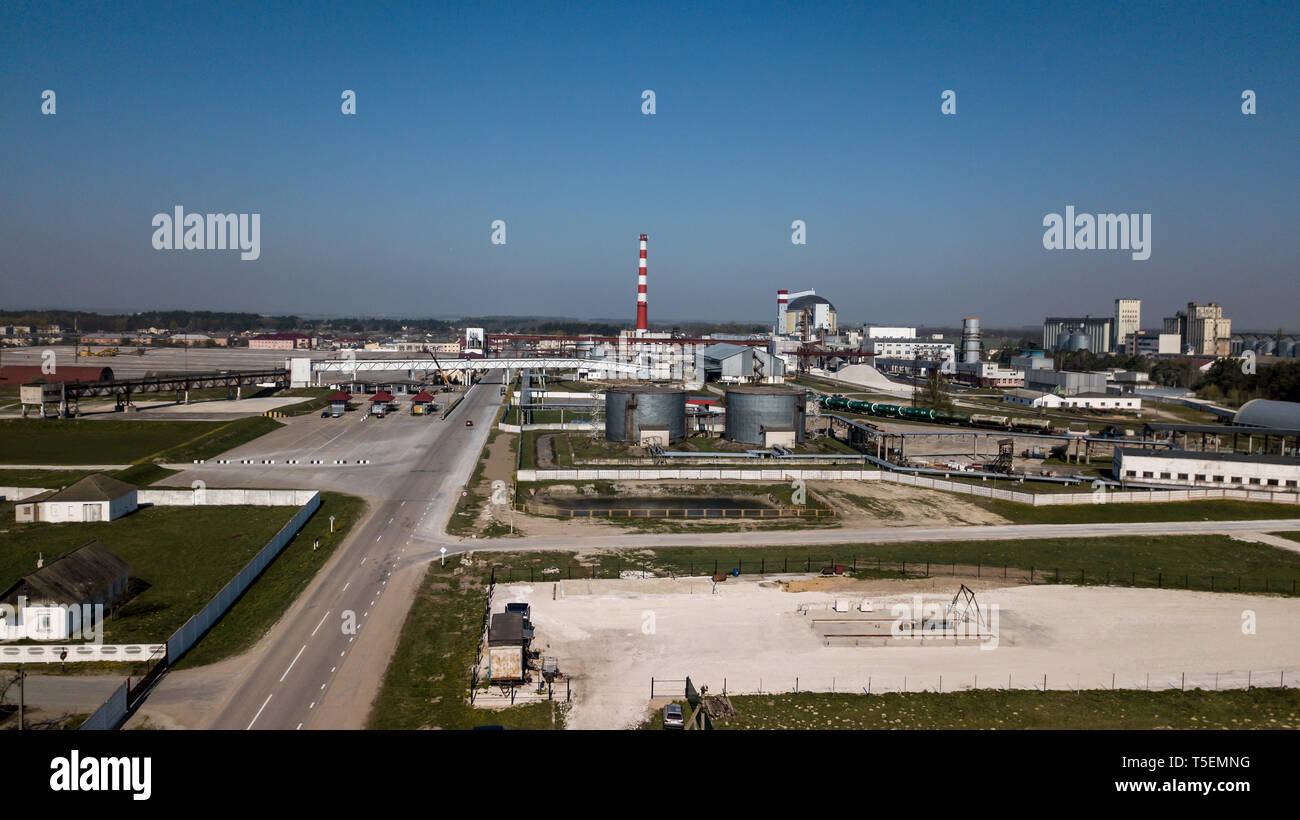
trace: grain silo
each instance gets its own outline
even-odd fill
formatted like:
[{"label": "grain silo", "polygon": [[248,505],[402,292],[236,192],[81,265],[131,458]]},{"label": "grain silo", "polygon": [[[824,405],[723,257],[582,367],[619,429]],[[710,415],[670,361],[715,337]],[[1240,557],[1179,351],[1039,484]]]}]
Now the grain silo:
[{"label": "grain silo", "polygon": [[725,439],[766,447],[775,444],[800,444],[805,440],[804,420],[806,404],[804,391],[776,385],[751,385],[730,387],[726,391]]},{"label": "grain silo", "polygon": [[686,431],[686,392],[682,388],[652,385],[634,385],[608,388],[605,393],[605,435],[607,440],[639,445],[651,439],[659,439],[658,443],[664,444],[684,438]]}]

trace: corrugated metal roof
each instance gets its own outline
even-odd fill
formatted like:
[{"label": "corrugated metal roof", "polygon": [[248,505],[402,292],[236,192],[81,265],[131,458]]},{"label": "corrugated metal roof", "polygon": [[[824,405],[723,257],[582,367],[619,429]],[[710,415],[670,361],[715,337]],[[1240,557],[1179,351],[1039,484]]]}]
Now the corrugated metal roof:
[{"label": "corrugated metal roof", "polygon": [[90,541],[56,559],[42,568],[22,578],[0,597],[3,603],[15,604],[20,595],[26,598],[29,604],[76,604],[104,597],[120,581],[129,574],[129,565],[97,541]]}]

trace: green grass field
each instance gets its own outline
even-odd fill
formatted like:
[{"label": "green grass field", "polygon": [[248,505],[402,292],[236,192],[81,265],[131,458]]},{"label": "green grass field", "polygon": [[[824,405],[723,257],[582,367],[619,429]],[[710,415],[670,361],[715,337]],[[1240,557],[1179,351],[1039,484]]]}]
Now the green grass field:
[{"label": "green grass field", "polygon": [[1217,521],[1300,518],[1300,506],[1229,500],[1220,500],[1149,503],[1080,504],[1038,507],[1014,502],[964,496],[972,502],[1017,524],[1129,523],[1138,522]]},{"label": "green grass field", "polygon": [[483,624],[486,572],[476,567],[467,567],[461,576],[453,574],[460,564],[451,561],[444,569],[435,562],[428,570],[410,609],[369,719],[368,729],[468,729],[481,725],[499,725],[515,729],[540,729],[563,728],[564,704],[562,699],[552,704],[533,704],[496,711],[474,709],[467,701],[471,672]]},{"label": "green grass field", "polygon": [[[952,693],[828,694],[793,694],[730,696],[737,715],[714,723],[716,729],[787,730],[970,729],[1300,729],[1300,689],[1256,688],[1215,692],[1202,690],[1149,692],[1132,690],[1067,692],[1007,691],[990,690]],[[662,728],[661,713],[655,713],[643,728]]]},{"label": "green grass field", "polygon": [[[112,615],[105,630],[105,642],[121,643],[162,641],[194,614],[287,522],[295,510],[287,507],[240,507],[149,507],[112,522],[89,523],[9,525],[0,535],[0,585],[7,589],[24,574],[35,571],[38,555],[48,561],[91,540],[98,540],[130,565],[130,578],[150,585]],[[12,504],[5,504],[0,511],[0,520],[12,521]]]},{"label": "green grass field", "polygon": [[[193,649],[172,668],[189,668],[215,662],[248,650],[268,631],[320,570],[365,511],[365,502],[356,496],[322,492],[320,508],[255,582]],[[329,516],[335,516],[335,533],[330,533]],[[312,549],[316,538],[321,540],[319,549]]]},{"label": "green grass field", "polygon": [[0,460],[8,464],[126,464],[147,461],[181,462],[211,457],[278,428],[280,424],[272,419],[258,416],[229,422],[56,419],[0,419]]}]

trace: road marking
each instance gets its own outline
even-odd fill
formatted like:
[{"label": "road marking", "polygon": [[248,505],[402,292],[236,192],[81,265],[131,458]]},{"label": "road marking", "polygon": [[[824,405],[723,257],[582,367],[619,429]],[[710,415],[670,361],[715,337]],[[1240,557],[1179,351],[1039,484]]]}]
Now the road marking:
[{"label": "road marking", "polygon": [[300,730],[302,727],[303,723],[300,722],[296,728],[296,730]]},{"label": "road marking", "polygon": [[323,616],[321,620],[311,634],[311,637],[314,637],[316,633],[324,622],[330,613],[328,610]]},{"label": "road marking", "polygon": [[[381,541],[383,536],[381,533],[381,535],[377,537],[376,542]],[[363,561],[364,563],[364,558]]]},{"label": "road marking", "polygon": [[367,558],[363,558],[360,563],[363,565],[366,562]]},{"label": "road marking", "polygon": [[304,644],[286,669],[281,678],[279,682],[283,682],[285,678],[305,649],[305,644]]},{"label": "road marking", "polygon": [[348,587],[349,585],[350,587],[350,581],[346,583],[342,590],[344,593]]},{"label": "road marking", "polygon": [[390,524],[392,523],[393,519],[391,516],[387,523]]},{"label": "road marking", "polygon": [[403,506],[405,505],[406,501],[402,501],[400,505],[398,506]]},{"label": "road marking", "polygon": [[314,700],[309,706],[309,710],[314,708],[315,702]]},{"label": "road marking", "polygon": [[264,702],[246,729],[251,729],[253,725],[260,716],[260,715],[269,701],[273,695],[268,695],[267,699]]}]

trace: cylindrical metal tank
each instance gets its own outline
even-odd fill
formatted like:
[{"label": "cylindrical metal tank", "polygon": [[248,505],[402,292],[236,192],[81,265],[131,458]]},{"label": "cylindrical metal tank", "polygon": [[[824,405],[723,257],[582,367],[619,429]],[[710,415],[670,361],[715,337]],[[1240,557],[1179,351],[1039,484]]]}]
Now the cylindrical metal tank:
[{"label": "cylindrical metal tank", "polygon": [[964,317],[963,322],[961,344],[961,361],[965,363],[977,362],[980,360],[981,336],[980,319],[976,317]]},{"label": "cylindrical metal tank", "polygon": [[681,388],[652,385],[633,385],[607,388],[605,395],[605,436],[607,440],[636,444],[640,444],[642,429],[649,427],[668,427],[668,442],[677,441],[686,436],[686,391]]},{"label": "cylindrical metal tank", "polygon": [[725,439],[760,446],[764,444],[763,429],[793,428],[796,443],[802,443],[805,439],[805,420],[806,400],[804,392],[778,385],[731,386],[726,392]]}]

